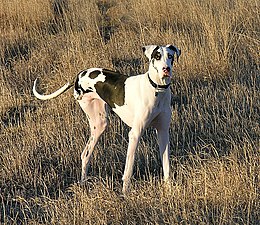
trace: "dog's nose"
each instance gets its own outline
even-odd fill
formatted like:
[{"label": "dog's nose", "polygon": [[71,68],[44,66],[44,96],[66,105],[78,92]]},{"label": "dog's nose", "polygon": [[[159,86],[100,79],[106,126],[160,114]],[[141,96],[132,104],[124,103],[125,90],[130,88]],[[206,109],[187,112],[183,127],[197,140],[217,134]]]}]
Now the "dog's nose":
[{"label": "dog's nose", "polygon": [[162,68],[163,72],[170,72],[170,67],[164,67]]}]

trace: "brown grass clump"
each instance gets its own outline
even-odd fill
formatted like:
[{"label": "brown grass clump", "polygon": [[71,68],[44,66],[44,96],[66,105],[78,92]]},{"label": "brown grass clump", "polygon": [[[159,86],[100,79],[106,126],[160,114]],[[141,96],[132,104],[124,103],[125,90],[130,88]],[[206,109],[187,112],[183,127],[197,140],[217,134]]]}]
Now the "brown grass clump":
[{"label": "brown grass clump", "polygon": [[[260,117],[260,78],[259,74],[260,30],[259,3],[254,0],[229,1],[223,0],[176,0],[172,1],[142,0],[92,0],[88,1],[52,0],[0,0],[0,26],[1,30],[0,53],[0,218],[1,224],[221,224],[258,224],[260,220],[259,176],[260,166]],[[126,153],[128,128],[119,121],[117,117],[111,115],[110,126],[97,147],[91,165],[89,182],[83,187],[77,184],[81,168],[80,155],[89,134],[84,115],[73,98],[71,92],[51,101],[43,102],[36,100],[32,95],[32,81],[40,76],[42,92],[51,92],[76,75],[80,70],[90,67],[106,67],[131,75],[145,72],[148,64],[141,52],[141,46],[149,44],[174,44],[183,50],[180,62],[176,64],[172,99],[171,147],[172,183],[167,186],[161,182],[161,168],[154,131],[148,129],[141,141],[137,153],[131,192],[126,198],[121,196],[121,179]]]}]

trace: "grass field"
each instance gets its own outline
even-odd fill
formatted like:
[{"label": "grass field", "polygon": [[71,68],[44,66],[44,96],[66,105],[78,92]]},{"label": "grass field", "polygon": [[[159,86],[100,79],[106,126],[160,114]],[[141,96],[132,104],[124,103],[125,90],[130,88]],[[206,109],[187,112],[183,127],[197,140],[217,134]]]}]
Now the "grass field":
[{"label": "grass field", "polygon": [[[0,224],[259,224],[260,218],[260,66],[260,3],[256,0],[161,0],[77,0],[0,0],[0,187]],[[89,172],[90,178],[85,187],[78,185],[81,171],[80,155],[88,139],[89,131],[85,116],[72,95],[72,90],[52,101],[38,101],[32,94],[33,79],[41,78],[41,93],[50,93],[75,76],[80,70],[90,67],[103,67],[131,75],[146,72],[148,63],[140,47],[149,44],[174,44],[183,52],[175,67],[172,88],[172,120],[170,133],[172,180],[170,187],[166,189],[162,181],[162,170],[154,131],[148,128],[140,143],[136,157],[131,192],[127,197],[122,197],[121,189],[129,129],[115,115],[111,115],[109,128],[102,137],[95,151]]]}]

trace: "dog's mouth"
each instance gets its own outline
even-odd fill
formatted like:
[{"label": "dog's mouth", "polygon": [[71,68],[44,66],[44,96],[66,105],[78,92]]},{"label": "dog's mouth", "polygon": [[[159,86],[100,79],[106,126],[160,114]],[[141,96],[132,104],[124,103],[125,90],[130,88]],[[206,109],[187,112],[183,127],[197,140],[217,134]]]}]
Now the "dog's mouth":
[{"label": "dog's mouth", "polygon": [[171,76],[169,72],[167,72],[163,74],[163,78],[170,78]]}]

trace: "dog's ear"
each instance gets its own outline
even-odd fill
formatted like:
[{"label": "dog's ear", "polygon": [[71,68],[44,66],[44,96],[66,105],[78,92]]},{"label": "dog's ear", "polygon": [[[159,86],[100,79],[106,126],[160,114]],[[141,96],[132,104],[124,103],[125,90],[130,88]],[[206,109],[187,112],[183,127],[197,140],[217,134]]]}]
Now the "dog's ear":
[{"label": "dog's ear", "polygon": [[173,51],[176,52],[177,58],[177,63],[178,61],[178,60],[181,54],[181,50],[176,47],[172,45],[168,45],[165,47],[167,47]]},{"label": "dog's ear", "polygon": [[152,53],[158,49],[159,49],[159,46],[155,45],[149,45],[147,46],[143,46],[143,49],[142,47],[144,54],[149,58],[147,59],[151,60]]}]

